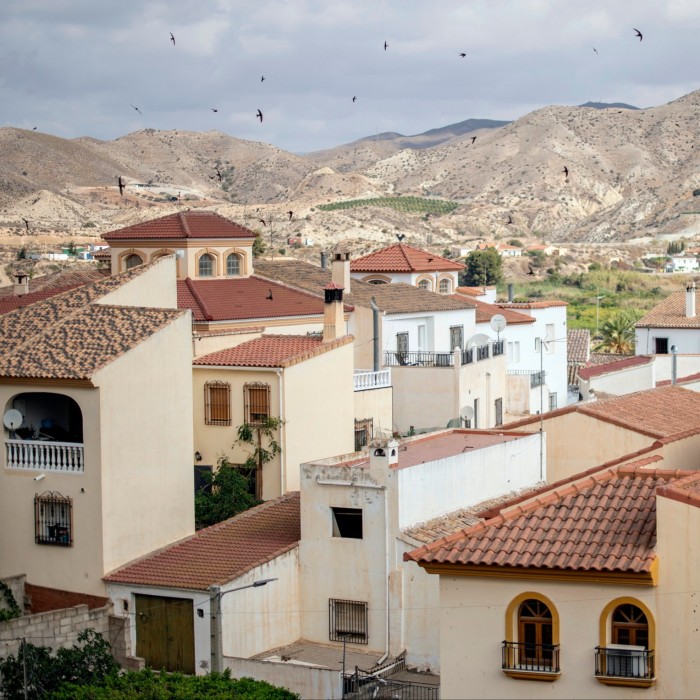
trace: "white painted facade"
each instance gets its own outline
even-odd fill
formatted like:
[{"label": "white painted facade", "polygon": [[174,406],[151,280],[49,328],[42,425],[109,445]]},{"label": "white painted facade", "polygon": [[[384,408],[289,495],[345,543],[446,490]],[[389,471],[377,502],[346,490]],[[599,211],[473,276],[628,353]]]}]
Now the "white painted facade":
[{"label": "white painted facade", "polygon": [[665,354],[660,352],[665,346],[670,354],[672,346],[676,346],[678,354],[695,354],[700,353],[700,326],[693,328],[635,328],[635,351],[636,355],[657,354]]},{"label": "white painted facade", "polygon": [[583,400],[593,399],[597,394],[607,394],[616,396],[654,388],[656,384],[655,375],[655,363],[651,361],[642,365],[622,368],[616,371],[611,371],[597,376],[593,376],[587,379],[579,378],[579,391]]},{"label": "white painted facade", "polygon": [[464,309],[455,311],[433,311],[428,313],[416,314],[403,313],[399,314],[387,314],[383,316],[383,351],[394,352],[398,349],[397,334],[402,333],[408,333],[408,352],[417,351],[451,352],[450,341],[450,328],[462,326],[463,332],[464,348],[469,338],[474,335],[476,323],[475,309]]},{"label": "white painted facade", "polygon": [[401,272],[351,272],[351,278],[374,284],[389,283],[405,283],[413,286],[422,287],[429,291],[446,294],[454,293],[458,285],[458,271],[445,270],[441,271]]},{"label": "white painted facade", "polygon": [[[367,645],[347,644],[359,649],[396,654],[407,650],[407,664],[436,671],[439,667],[438,630],[434,622],[439,601],[437,579],[402,563],[403,554],[419,544],[402,533],[402,529],[515,489],[534,484],[547,477],[541,471],[541,449],[545,451],[544,435],[521,435],[515,441],[499,443],[401,469],[392,467],[404,448],[395,442],[381,442],[385,456],[375,454],[376,444],[370,448],[370,461],[354,466],[343,464],[351,455],[302,465],[301,486],[301,540],[299,550],[301,586],[301,636],[312,642],[329,643],[329,611],[332,600],[348,600],[367,604]],[[353,508],[361,511],[362,538],[334,536],[332,508]]]}]

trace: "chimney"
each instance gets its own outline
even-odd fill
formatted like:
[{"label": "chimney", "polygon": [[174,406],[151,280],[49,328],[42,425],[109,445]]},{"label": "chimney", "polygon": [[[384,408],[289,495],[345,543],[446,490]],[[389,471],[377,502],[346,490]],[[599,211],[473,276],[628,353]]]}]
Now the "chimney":
[{"label": "chimney", "polygon": [[389,469],[398,465],[398,456],[399,446],[397,441],[392,437],[381,437],[371,441],[369,448],[370,460],[370,471],[379,471],[379,474],[383,474]]},{"label": "chimney", "polygon": [[321,264],[321,269],[326,270],[327,268],[327,255],[323,250],[320,254]]},{"label": "chimney", "polygon": [[513,283],[508,283],[507,288],[508,298],[508,302],[512,304],[514,297],[513,287]]},{"label": "chimney", "polygon": [[685,306],[686,312],[686,317],[691,318],[696,317],[696,289],[695,282],[691,281],[686,288],[686,302]]},{"label": "chimney", "polygon": [[346,293],[350,294],[350,254],[347,252],[333,252],[332,269],[332,279],[333,283],[345,290]]},{"label": "chimney", "polygon": [[14,294],[17,296],[21,296],[29,293],[29,277],[26,273],[20,272],[15,272],[13,276],[14,280]]},{"label": "chimney", "polygon": [[325,297],[324,310],[323,343],[330,342],[345,335],[344,321],[343,288],[332,282],[324,287],[324,295]]}]

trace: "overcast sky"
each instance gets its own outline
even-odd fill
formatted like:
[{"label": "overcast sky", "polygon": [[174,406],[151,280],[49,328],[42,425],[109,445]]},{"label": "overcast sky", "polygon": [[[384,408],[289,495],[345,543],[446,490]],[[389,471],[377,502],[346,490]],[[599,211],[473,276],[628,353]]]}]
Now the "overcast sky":
[{"label": "overcast sky", "polygon": [[[298,153],[329,148],[380,132],[394,131],[409,135],[472,118],[515,119],[546,104],[579,104],[589,101],[620,101],[639,106],[657,106],[699,88],[700,0],[117,0],[0,0],[0,126],[17,126],[69,138],[81,136],[112,139],[143,128],[207,131],[216,129],[239,138],[265,142]],[[262,125],[255,117],[259,108],[265,116]],[[641,43],[632,28],[639,28],[644,37]]]}]

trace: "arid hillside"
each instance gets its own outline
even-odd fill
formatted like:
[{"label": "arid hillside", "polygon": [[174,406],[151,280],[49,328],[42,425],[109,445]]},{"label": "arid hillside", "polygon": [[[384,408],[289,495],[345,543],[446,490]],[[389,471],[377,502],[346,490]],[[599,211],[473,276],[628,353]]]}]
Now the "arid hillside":
[{"label": "arid hillside", "polygon": [[[700,188],[700,94],[700,90],[661,107],[641,109],[550,106],[504,126],[464,131],[466,122],[411,137],[384,135],[305,155],[294,155],[267,144],[240,140],[222,133],[142,130],[109,142],[86,138],[67,140],[34,131],[0,128],[0,240],[23,236],[94,237],[107,230],[188,207],[209,207],[260,230],[275,244],[297,234],[322,246],[349,240],[358,251],[393,241],[395,233],[406,233],[407,242],[445,246],[479,238],[545,239],[553,242],[617,244],[631,239],[692,238],[700,233],[700,200],[692,194]],[[324,212],[318,206],[354,199],[367,199],[390,196],[414,196],[446,199],[458,204],[451,213],[433,214],[372,205]],[[121,197],[117,185],[120,175],[127,186]]]}]

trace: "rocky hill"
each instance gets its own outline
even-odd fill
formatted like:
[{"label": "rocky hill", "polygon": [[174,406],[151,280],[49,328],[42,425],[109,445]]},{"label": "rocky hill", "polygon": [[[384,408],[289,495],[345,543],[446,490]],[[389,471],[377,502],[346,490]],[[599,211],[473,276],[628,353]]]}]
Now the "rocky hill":
[{"label": "rocky hill", "polygon": [[[544,238],[561,242],[616,242],[647,237],[693,237],[700,232],[700,199],[691,194],[700,187],[700,94],[699,90],[666,105],[649,109],[550,106],[499,127],[470,120],[412,137],[391,134],[365,139],[321,152],[297,156],[267,144],[240,140],[219,132],[139,131],[109,142],[88,138],[67,140],[34,131],[0,128],[0,238],[27,234],[22,218],[30,221],[30,233],[87,236],[186,207],[207,206],[271,235],[273,245],[296,233],[324,246],[345,239],[361,250],[392,241],[400,230],[413,243],[443,245],[480,237]],[[451,214],[427,215],[382,207],[361,207],[336,211],[320,211],[317,206],[344,200],[400,195],[450,199],[459,205]],[[119,175],[128,184],[123,198],[116,187]]]}]

